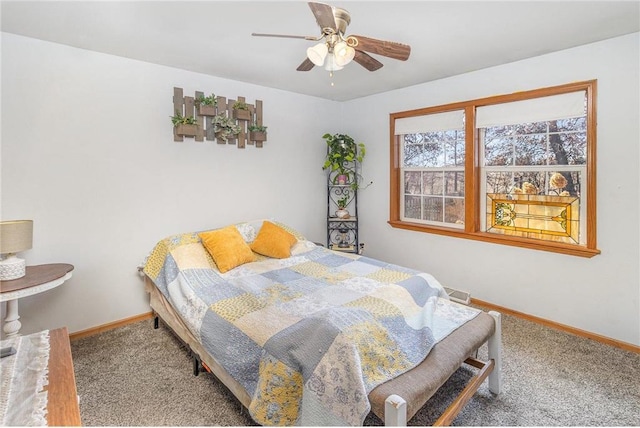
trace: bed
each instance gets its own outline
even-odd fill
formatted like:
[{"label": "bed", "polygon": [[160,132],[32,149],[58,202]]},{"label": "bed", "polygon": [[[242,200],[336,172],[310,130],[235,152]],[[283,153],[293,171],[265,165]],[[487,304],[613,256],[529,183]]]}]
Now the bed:
[{"label": "bed", "polygon": [[[287,225],[271,220],[256,220],[205,231],[170,236],[158,242],[144,262],[145,286],[152,310],[188,347],[194,356],[194,368],[204,367],[223,382],[249,412],[254,421],[263,425],[345,426],[362,424],[371,411],[388,425],[404,425],[463,363],[478,368],[477,374],[435,424],[448,425],[487,377],[491,393],[498,394],[501,388],[500,315],[452,302],[440,283],[429,274],[360,255],[329,250],[308,240]],[[488,341],[488,361],[481,361],[473,357],[479,347]]]}]

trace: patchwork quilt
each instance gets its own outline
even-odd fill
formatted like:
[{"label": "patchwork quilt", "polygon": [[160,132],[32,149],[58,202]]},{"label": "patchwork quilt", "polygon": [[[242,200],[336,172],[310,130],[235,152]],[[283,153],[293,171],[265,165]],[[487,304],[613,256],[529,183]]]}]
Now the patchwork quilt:
[{"label": "patchwork quilt", "polygon": [[[478,310],[450,302],[441,285],[430,275],[363,256],[331,251],[303,239],[293,246],[291,258],[273,259],[259,256],[256,262],[248,263],[221,274],[195,232],[169,237],[159,242],[146,260],[144,271],[178,312],[194,335],[233,378],[241,384],[252,398],[249,410],[253,419],[261,425],[361,425],[370,410],[367,394],[376,386],[413,368],[425,358],[435,343],[478,314]],[[247,224],[238,227],[249,241],[255,232],[247,232]]]}]

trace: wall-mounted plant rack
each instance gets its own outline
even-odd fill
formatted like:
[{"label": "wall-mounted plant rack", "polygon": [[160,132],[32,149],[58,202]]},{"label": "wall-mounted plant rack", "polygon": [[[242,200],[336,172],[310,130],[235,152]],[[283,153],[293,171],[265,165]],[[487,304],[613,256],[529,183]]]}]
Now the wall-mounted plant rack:
[{"label": "wall-mounted plant rack", "polygon": [[[257,134],[255,141],[250,138],[249,125],[253,124],[263,126],[263,104],[261,100],[256,100],[254,105],[247,103],[244,97],[238,96],[237,100],[229,99],[217,95],[217,105],[213,106],[198,105],[197,99],[206,95],[200,91],[196,91],[194,97],[184,96],[182,88],[174,87],[173,100],[173,114],[179,113],[184,117],[191,117],[196,119],[196,128],[184,129],[180,125],[173,128],[175,142],[183,142],[185,137],[194,138],[196,142],[215,141],[219,144],[235,144],[239,148],[246,148],[246,145],[254,145],[258,148],[262,148],[267,136]],[[214,118],[219,115],[230,118],[232,123],[240,127],[240,132],[235,136],[229,136],[225,139],[215,133]],[[233,107],[236,102],[246,103],[248,114],[241,118],[236,118]]]}]

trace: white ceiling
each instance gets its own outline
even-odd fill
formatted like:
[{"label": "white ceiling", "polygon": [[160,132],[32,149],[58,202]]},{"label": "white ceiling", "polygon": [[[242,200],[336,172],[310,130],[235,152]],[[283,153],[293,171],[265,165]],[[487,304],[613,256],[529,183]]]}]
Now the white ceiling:
[{"label": "white ceiling", "polygon": [[317,67],[308,72],[297,72],[296,67],[305,59],[305,50],[315,42],[297,39],[251,37],[251,32],[319,36],[320,30],[306,2],[295,1],[1,1],[2,31],[139,60],[334,100],[342,101],[400,88],[640,31],[640,1],[330,1],[331,5],[347,9],[351,14],[351,22],[346,34],[355,34],[412,45],[411,57],[405,62],[374,55],[385,67],[370,73],[354,61],[330,79],[328,72]]}]

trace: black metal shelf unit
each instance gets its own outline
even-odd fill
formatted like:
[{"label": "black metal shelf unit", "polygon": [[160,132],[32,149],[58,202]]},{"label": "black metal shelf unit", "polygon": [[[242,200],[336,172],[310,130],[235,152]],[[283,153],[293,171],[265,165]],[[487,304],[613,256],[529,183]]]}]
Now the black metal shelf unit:
[{"label": "black metal shelf unit", "polygon": [[[339,178],[339,171],[330,171],[327,176],[328,183],[327,218],[327,248],[334,250],[361,254],[363,247],[359,239],[357,196],[357,187],[349,183],[342,184],[342,178]],[[353,170],[357,172],[358,166],[354,161]],[[341,200],[344,205],[344,210],[339,209]],[[348,179],[354,180],[350,174]]]}]

